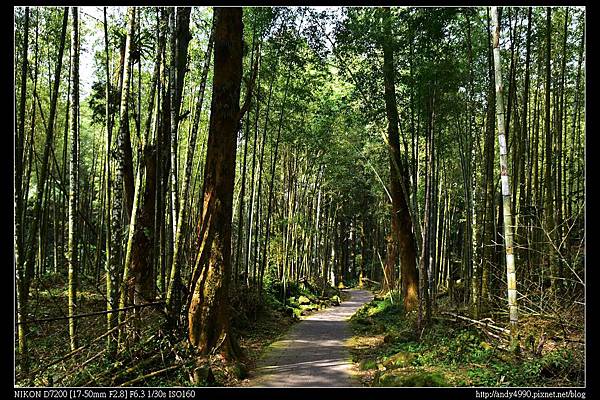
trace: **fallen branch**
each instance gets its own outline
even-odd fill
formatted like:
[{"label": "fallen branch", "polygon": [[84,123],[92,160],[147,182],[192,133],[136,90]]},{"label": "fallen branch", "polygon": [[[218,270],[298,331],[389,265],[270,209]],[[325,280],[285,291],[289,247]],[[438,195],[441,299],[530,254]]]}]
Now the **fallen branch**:
[{"label": "fallen branch", "polygon": [[156,302],[128,306],[118,309],[106,310],[69,316],[59,317],[54,317],[31,320],[21,321],[15,324],[19,325],[42,322],[50,322],[69,319],[73,319],[90,316],[103,315],[132,309],[136,309],[151,306],[160,305],[164,304],[164,301],[158,301]]},{"label": "fallen branch", "polygon": [[380,285],[380,282],[375,281],[368,278],[364,278],[363,276],[362,281],[365,282],[370,283],[376,285]]},{"label": "fallen branch", "polygon": [[[103,355],[106,351],[106,349],[104,349],[98,353],[87,360],[81,364],[78,368],[81,369],[87,365],[91,362]],[[67,372],[58,378],[56,378],[56,382],[61,382],[70,375],[71,375],[71,371],[67,371]]]},{"label": "fallen branch", "polygon": [[449,312],[442,312],[442,314],[447,315],[476,324],[485,327],[493,329],[498,331],[502,333],[509,334],[510,332],[509,330],[501,327],[499,327],[488,322],[484,322],[466,317],[462,315]]},{"label": "fallen branch", "polygon": [[481,329],[481,330],[486,336],[491,337],[497,339],[495,340],[503,341],[503,338],[491,332],[486,331],[485,329]]},{"label": "fallen branch", "polygon": [[[122,371],[112,376],[111,385],[115,385],[118,379],[124,377],[149,364],[155,361],[161,354],[155,354],[149,358],[137,363]],[[102,374],[105,375],[107,374]]]},{"label": "fallen branch", "polygon": [[565,337],[554,336],[550,338],[556,341],[563,341],[570,342],[574,343],[585,344],[585,341],[581,339],[572,339]]}]

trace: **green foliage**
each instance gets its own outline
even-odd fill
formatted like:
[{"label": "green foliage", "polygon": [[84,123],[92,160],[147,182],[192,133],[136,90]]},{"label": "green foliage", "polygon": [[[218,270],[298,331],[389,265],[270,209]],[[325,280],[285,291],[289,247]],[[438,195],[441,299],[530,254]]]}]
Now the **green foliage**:
[{"label": "green foliage", "polygon": [[447,381],[441,373],[437,372],[418,371],[410,373],[404,373],[400,374],[395,371],[385,372],[376,378],[376,386],[389,387],[396,387],[400,386],[407,387],[441,387],[448,386]]},{"label": "green foliage", "polygon": [[376,360],[368,359],[364,360],[362,360],[359,364],[359,369],[362,370],[368,370],[377,369],[377,364]]},{"label": "green foliage", "polygon": [[359,369],[363,371],[380,369],[375,375],[372,384],[378,386],[494,386],[502,385],[519,386],[535,386],[560,382],[582,382],[583,361],[580,353],[564,350],[557,350],[549,352],[540,357],[528,357],[508,353],[487,342],[487,338],[475,328],[436,322],[429,326],[419,340],[415,330],[415,321],[402,312],[401,302],[385,297],[376,299],[360,308],[350,321],[355,335],[355,339],[383,335],[379,346],[353,352],[353,360],[359,364]]},{"label": "green foliage", "polygon": [[[91,123],[97,125],[104,126],[106,123],[106,85],[105,80],[97,80],[92,85],[91,92],[88,98],[88,103],[92,112]],[[120,95],[118,89],[111,83],[109,90],[109,104],[110,109],[114,114],[118,110]]]}]

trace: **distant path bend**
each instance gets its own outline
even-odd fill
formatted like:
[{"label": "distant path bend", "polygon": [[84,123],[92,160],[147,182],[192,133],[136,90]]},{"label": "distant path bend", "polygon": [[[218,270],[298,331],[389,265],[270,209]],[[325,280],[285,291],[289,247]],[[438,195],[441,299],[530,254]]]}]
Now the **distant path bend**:
[{"label": "distant path bend", "polygon": [[256,372],[256,377],[251,378],[248,386],[279,387],[336,387],[359,386],[358,382],[353,379],[351,371],[352,363],[348,349],[345,344],[346,340],[352,336],[348,320],[362,305],[371,300],[373,296],[369,291],[352,289],[345,291],[351,295],[350,299],[341,303],[339,307],[332,307],[309,316],[293,327],[289,333],[281,340],[272,344],[269,349],[267,355],[260,360]]}]

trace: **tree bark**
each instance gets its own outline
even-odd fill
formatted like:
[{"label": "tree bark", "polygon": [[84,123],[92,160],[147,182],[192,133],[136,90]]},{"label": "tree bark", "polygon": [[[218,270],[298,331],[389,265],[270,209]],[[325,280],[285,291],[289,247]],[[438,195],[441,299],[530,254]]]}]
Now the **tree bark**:
[{"label": "tree bark", "polygon": [[[244,147],[242,164],[240,198],[238,216],[238,227],[236,241],[236,246],[234,272],[234,285],[237,286],[239,279],[239,272],[242,253],[243,252],[242,245],[244,218],[244,212],[246,185],[248,144],[251,130],[250,121],[250,111],[246,115],[246,122],[244,128]],[[257,53],[256,38],[256,20],[253,29],[253,42],[250,65],[252,65],[256,53]]]},{"label": "tree bark", "polygon": [[[17,285],[18,289],[17,294],[17,318],[20,323],[24,318],[23,312],[23,306],[28,300],[21,296],[25,277],[24,268],[22,268],[23,256],[23,230],[24,218],[22,217],[24,200],[22,179],[23,175],[24,149],[25,123],[25,116],[27,92],[28,51],[29,33],[29,7],[25,7],[25,12],[23,52],[23,59],[21,67],[21,79],[19,113],[19,120],[18,134],[16,139],[15,156],[14,197],[14,248],[15,264],[17,268]],[[27,363],[26,333],[20,324],[18,331],[18,350],[21,357],[21,368],[26,367]],[[32,142],[29,146],[33,146]]]},{"label": "tree bark", "polygon": [[188,333],[191,344],[197,347],[200,354],[206,355],[215,349],[230,357],[235,358],[240,355],[240,349],[232,335],[230,328],[230,314],[228,298],[228,291],[231,274],[231,228],[232,206],[235,172],[236,140],[238,126],[240,92],[242,72],[242,37],[243,31],[242,8],[214,8],[215,38],[213,92],[203,191],[203,208],[200,233],[202,242],[192,279],[192,295],[188,315],[189,329]]},{"label": "tree bark", "polygon": [[[106,247],[106,258],[105,262],[106,278],[106,299],[107,301],[106,308],[108,312],[116,307],[116,295],[115,291],[116,287],[116,272],[113,268],[115,263],[112,262],[111,219],[111,160],[112,124],[110,94],[110,61],[108,31],[107,12],[107,6],[103,8],[104,21],[105,67],[106,72],[105,93],[105,123],[106,127],[105,168],[106,181],[104,194],[105,200]],[[114,324],[113,313],[107,313],[107,332],[114,328]],[[112,348],[113,338],[107,334],[107,349],[110,354]]]}]

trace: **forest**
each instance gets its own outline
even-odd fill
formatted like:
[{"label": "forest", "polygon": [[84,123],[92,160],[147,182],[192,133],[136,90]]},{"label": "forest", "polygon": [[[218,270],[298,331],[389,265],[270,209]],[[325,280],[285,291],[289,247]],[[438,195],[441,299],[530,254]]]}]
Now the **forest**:
[{"label": "forest", "polygon": [[586,232],[585,171],[586,8],[582,7],[52,7],[14,7],[14,326],[15,387],[365,386],[580,387],[585,385]]}]

